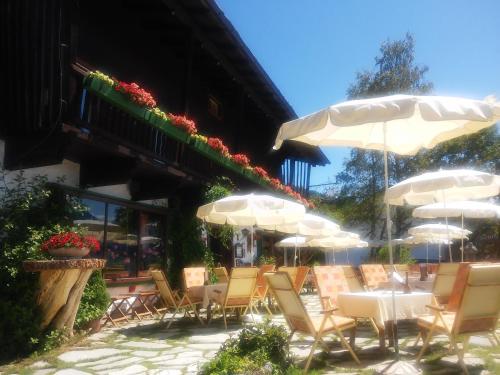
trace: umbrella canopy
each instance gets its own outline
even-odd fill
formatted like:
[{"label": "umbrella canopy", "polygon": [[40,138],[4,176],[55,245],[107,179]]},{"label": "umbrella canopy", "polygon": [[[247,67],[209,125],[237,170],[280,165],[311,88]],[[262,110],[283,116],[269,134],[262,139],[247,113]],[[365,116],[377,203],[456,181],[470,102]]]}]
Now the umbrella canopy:
[{"label": "umbrella canopy", "polygon": [[446,204],[440,203],[434,203],[416,208],[413,212],[413,216],[419,218],[428,218],[451,217],[460,217],[482,219],[480,218],[500,219],[500,206],[484,202],[470,201],[456,201],[452,202],[447,202]]},{"label": "umbrella canopy", "polygon": [[237,195],[226,197],[211,203],[199,207],[197,211],[197,217],[207,222],[217,224],[227,224],[236,226],[273,225],[292,223],[296,222],[304,217],[305,213],[305,207],[301,204],[287,200],[267,195],[260,195],[250,194],[241,196]]},{"label": "umbrella canopy", "polygon": [[359,235],[349,232],[340,231],[333,236],[326,237],[322,238],[315,238],[311,239],[307,242],[308,246],[312,247],[316,247],[330,249],[342,249],[354,247],[358,247],[361,243],[361,242],[366,243],[360,240]]},{"label": "umbrella canopy", "polygon": [[418,237],[444,239],[448,238],[453,239],[460,239],[472,233],[472,232],[466,229],[462,229],[459,227],[451,225],[439,224],[426,224],[414,227],[413,227],[408,230],[408,234]]},{"label": "umbrella canopy", "polygon": [[422,205],[445,201],[452,201],[472,199],[480,199],[498,195],[500,192],[500,176],[478,171],[467,169],[461,169],[457,170],[441,170],[434,172],[430,172],[417,176],[409,178],[389,188],[386,193],[386,201],[392,205]]},{"label": "umbrella canopy", "polygon": [[310,247],[307,243],[308,239],[306,237],[300,236],[291,236],[293,237],[288,237],[276,243],[275,244],[276,247],[288,248],[299,247]]},{"label": "umbrella canopy", "polygon": [[266,230],[272,230],[284,233],[294,234],[306,236],[330,236],[340,231],[340,226],[334,222],[323,217],[311,214],[306,214],[303,218],[297,222],[293,223],[288,223],[276,225],[263,225],[259,227]]},{"label": "umbrella canopy", "polygon": [[[331,106],[313,114],[282,124],[275,142],[275,148],[279,148],[284,140],[295,140],[314,145],[335,146],[346,146],[380,150],[385,150],[404,155],[413,155],[422,148],[431,148],[441,142],[460,136],[473,133],[492,125],[500,119],[500,103],[491,101],[483,101],[452,97],[397,95],[384,97],[349,101]],[[388,135],[384,143],[384,126]]]},{"label": "umbrella canopy", "polygon": [[403,244],[410,245],[431,244],[447,244],[451,242],[452,241],[449,241],[445,238],[434,237],[414,236],[409,236],[403,239],[402,239],[400,243]]}]

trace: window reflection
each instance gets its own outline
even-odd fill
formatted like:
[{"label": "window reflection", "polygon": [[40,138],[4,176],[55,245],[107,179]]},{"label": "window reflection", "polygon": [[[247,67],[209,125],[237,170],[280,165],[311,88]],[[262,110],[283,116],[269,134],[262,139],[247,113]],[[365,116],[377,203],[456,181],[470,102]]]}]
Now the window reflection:
[{"label": "window reflection", "polygon": [[86,228],[88,234],[94,237],[100,241],[100,251],[92,254],[93,257],[104,258],[104,239],[105,217],[105,203],[88,199],[81,199],[80,202],[86,209],[86,211],[73,221],[74,224]]},{"label": "window reflection", "polygon": [[137,212],[129,208],[123,206],[112,204],[108,204],[108,214],[107,249],[107,267],[109,272],[119,277],[132,277],[137,275],[137,264],[138,244],[137,229],[138,227]]}]

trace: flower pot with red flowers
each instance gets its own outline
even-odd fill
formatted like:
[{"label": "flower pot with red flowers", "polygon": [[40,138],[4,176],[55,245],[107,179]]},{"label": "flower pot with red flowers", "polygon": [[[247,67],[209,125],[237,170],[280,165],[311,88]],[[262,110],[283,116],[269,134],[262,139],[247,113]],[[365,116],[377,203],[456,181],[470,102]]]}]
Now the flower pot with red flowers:
[{"label": "flower pot with red flowers", "polygon": [[84,257],[90,253],[90,251],[98,251],[100,248],[100,244],[94,237],[88,236],[84,236],[75,232],[70,231],[68,232],[63,232],[52,236],[47,241],[43,243],[41,249],[51,255],[59,259],[78,258]]}]

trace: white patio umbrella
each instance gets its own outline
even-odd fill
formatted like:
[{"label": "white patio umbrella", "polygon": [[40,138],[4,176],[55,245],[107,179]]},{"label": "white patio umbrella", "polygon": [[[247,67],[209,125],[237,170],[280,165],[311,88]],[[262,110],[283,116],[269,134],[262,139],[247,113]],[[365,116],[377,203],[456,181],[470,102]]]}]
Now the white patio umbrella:
[{"label": "white patio umbrella", "polygon": [[[387,192],[388,184],[387,152],[391,151],[403,155],[411,155],[416,153],[422,148],[432,148],[442,142],[464,135],[473,133],[490,126],[500,119],[500,103],[493,101],[482,101],[448,97],[428,96],[394,95],[385,97],[349,101],[332,106],[310,115],[283,124],[278,133],[274,148],[278,149],[285,140],[294,140],[314,145],[358,147],[368,149],[383,150],[384,154],[385,188]],[[391,224],[389,203],[386,203],[387,228],[390,263],[393,264],[393,256],[391,238]],[[396,311],[393,282],[393,311],[395,316]],[[398,353],[397,339],[395,348]]]},{"label": "white patio umbrella", "polygon": [[288,248],[309,247],[306,243],[309,239],[303,236],[291,236],[293,237],[288,237],[276,243],[275,244],[276,247],[280,247],[283,248],[284,254],[284,265],[286,266],[288,265],[287,258],[287,250]]},{"label": "white patio umbrella", "polygon": [[304,217],[305,213],[305,207],[301,204],[287,200],[268,195],[248,194],[250,195],[233,195],[199,207],[197,211],[197,217],[201,219],[205,222],[217,224],[227,224],[235,226],[251,226],[251,263],[253,266],[253,241],[254,227],[264,225],[276,225],[296,222]]},{"label": "white patio umbrella", "polygon": [[[500,206],[484,202],[470,201],[454,201],[456,202],[442,203],[435,203],[419,207],[414,210],[412,214],[415,217],[420,218],[461,217],[461,227],[463,230],[464,224],[464,218],[487,219],[500,219]],[[461,238],[461,260],[464,261],[464,237]]]},{"label": "white patio umbrella", "polygon": [[[466,229],[461,228],[456,226],[444,224],[425,224],[419,226],[413,227],[408,230],[408,233],[413,236],[438,241],[438,244],[440,244],[440,240],[446,240],[449,247],[452,239],[461,239],[462,237],[466,238],[472,232]],[[441,259],[441,254],[439,254],[439,259]],[[452,259],[450,254],[450,256],[450,262]]]},{"label": "white patio umbrella", "polygon": [[400,244],[409,245],[417,245],[426,244],[426,263],[428,263],[429,257],[429,244],[438,244],[438,255],[439,253],[438,259],[440,259],[441,249],[440,249],[442,244],[448,245],[452,241],[445,238],[440,238],[432,237],[430,238],[414,236],[409,236],[401,240]]},{"label": "white patio umbrella", "polygon": [[359,235],[351,232],[339,231],[332,236],[320,238],[314,238],[310,239],[307,243],[310,247],[316,247],[324,249],[330,249],[332,252],[333,259],[335,263],[335,258],[334,251],[344,250],[346,251],[347,261],[349,262],[348,252],[347,248],[360,247],[367,247],[368,243],[360,240]]},{"label": "white patio umbrella", "polygon": [[[267,230],[271,230],[289,234],[295,234],[296,236],[310,236],[319,237],[330,236],[340,231],[340,226],[334,222],[330,220],[317,215],[309,214],[305,214],[302,219],[294,223],[289,223],[274,225],[261,225],[260,228]],[[295,246],[294,265],[295,267],[295,260],[297,256],[297,249],[299,246]]]},{"label": "white patio umbrella", "polygon": [[[393,186],[387,190],[385,198],[389,204],[396,205],[402,205],[406,204],[415,205],[430,204],[436,202],[443,202],[443,206],[447,207],[449,201],[472,199],[480,199],[498,195],[500,192],[500,176],[478,171],[467,169],[459,169],[455,170],[441,170],[434,172],[430,172],[409,178]],[[451,262],[451,245],[447,245]],[[448,216],[444,215],[447,225],[448,223]]]}]

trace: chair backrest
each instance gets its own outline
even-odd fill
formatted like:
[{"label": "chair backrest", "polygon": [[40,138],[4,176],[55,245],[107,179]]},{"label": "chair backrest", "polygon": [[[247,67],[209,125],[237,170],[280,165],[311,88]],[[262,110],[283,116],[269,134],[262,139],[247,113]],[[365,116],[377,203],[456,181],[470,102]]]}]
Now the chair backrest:
[{"label": "chair backrest", "polygon": [[365,291],[365,290],[353,266],[349,265],[346,265],[342,266],[346,280],[348,286],[349,292],[361,292]]},{"label": "chair backrest", "polygon": [[275,273],[267,273],[265,276],[272,294],[275,298],[291,330],[311,334],[315,333],[311,320],[299,296],[294,287],[292,280],[287,272],[277,272]]},{"label": "chair backrest", "polygon": [[454,323],[453,332],[456,334],[495,331],[498,320],[500,311],[500,264],[489,264],[485,265],[474,264],[469,266],[469,271],[466,285],[460,303]]},{"label": "chair backrest", "polygon": [[388,283],[388,277],[386,272],[382,264],[364,264],[359,266],[366,286],[369,288],[377,288],[382,283]]},{"label": "chair backrest", "polygon": [[248,305],[255,291],[258,268],[252,267],[239,267],[232,269],[230,278],[228,283],[224,306],[235,306]]},{"label": "chair backrest", "polygon": [[406,272],[410,272],[410,268],[408,264],[395,264],[392,266],[389,264],[384,264],[383,266],[386,273],[388,275],[392,272],[394,268],[395,268],[397,272],[401,274],[403,277]]},{"label": "chair backrest", "polygon": [[298,268],[296,267],[291,267],[285,266],[283,267],[279,267],[278,270],[280,272],[284,272],[288,273],[293,284],[295,284],[295,281],[297,276]]},{"label": "chair backrest", "polygon": [[342,265],[340,266],[314,266],[313,269],[314,278],[315,278],[319,296],[324,310],[326,310],[336,306],[338,294],[340,292],[347,292],[349,289]]},{"label": "chair backrest", "polygon": [[459,263],[441,263],[438,268],[433,285],[432,291],[439,303],[444,304],[448,303],[449,298],[452,292],[454,284],[457,274],[459,267]]},{"label": "chair backrest", "polygon": [[447,311],[457,311],[466,286],[470,268],[470,262],[463,262],[459,264],[458,269],[451,293],[449,297],[448,302],[446,308]]},{"label": "chair backrest", "polygon": [[151,276],[155,283],[162,299],[166,307],[177,307],[177,300],[174,295],[166,277],[162,270],[151,270]]},{"label": "chair backrest", "polygon": [[263,298],[266,296],[268,289],[268,285],[264,276],[264,273],[271,272],[275,271],[275,265],[271,264],[265,264],[261,266],[260,265],[259,270],[257,275],[256,286],[256,291],[257,295],[261,298]]},{"label": "chair backrest", "polygon": [[229,277],[227,271],[225,267],[217,267],[213,269],[214,273],[216,276],[218,280],[218,283],[226,283],[229,281]]},{"label": "chair backrest", "polygon": [[191,287],[196,286],[204,285],[205,282],[206,270],[204,267],[189,267],[183,269],[183,274],[184,288],[187,292]]},{"label": "chair backrest", "polygon": [[294,287],[296,291],[300,294],[308,274],[310,270],[310,267],[306,266],[300,266],[298,267],[297,268],[297,273],[294,282]]}]

